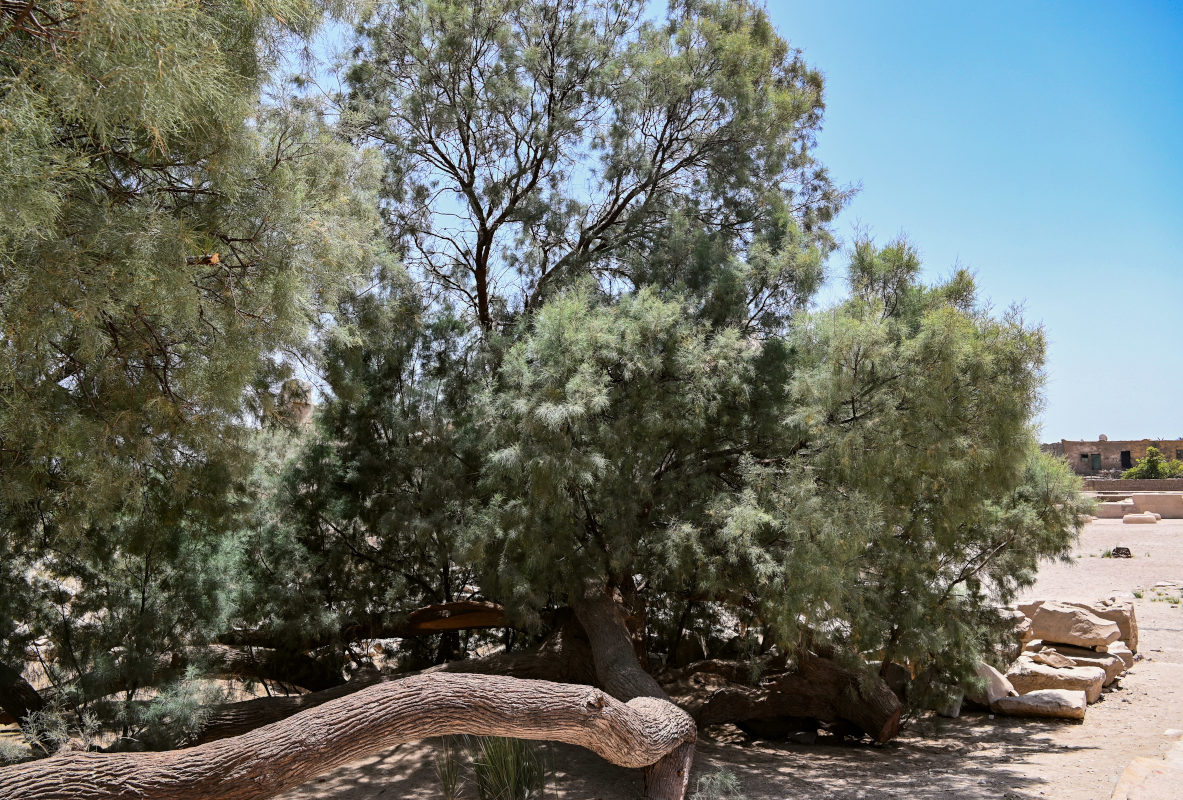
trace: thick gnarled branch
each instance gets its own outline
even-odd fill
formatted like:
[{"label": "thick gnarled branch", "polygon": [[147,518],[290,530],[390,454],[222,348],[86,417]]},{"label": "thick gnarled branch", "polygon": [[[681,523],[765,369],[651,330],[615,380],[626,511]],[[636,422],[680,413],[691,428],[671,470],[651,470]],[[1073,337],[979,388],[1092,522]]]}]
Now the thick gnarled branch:
[{"label": "thick gnarled branch", "polygon": [[694,739],[694,724],[690,717],[667,701],[645,696],[623,703],[592,687],[491,676],[438,673],[372,686],[243,735],[193,748],[161,753],[68,753],[37,762],[0,769],[0,795],[8,800],[96,800],[125,795],[147,800],[262,800],[301,784],[336,767],[409,741],[455,734],[492,735],[581,745],[620,767],[646,768]]}]

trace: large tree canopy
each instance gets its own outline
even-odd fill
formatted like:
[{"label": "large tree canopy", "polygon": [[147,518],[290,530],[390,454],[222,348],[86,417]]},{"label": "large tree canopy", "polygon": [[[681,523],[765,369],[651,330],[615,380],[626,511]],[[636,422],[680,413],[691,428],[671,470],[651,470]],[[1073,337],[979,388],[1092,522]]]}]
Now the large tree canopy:
[{"label": "large tree canopy", "polygon": [[[699,722],[823,718],[884,741],[899,729],[900,703],[868,664],[904,664],[936,690],[966,681],[1009,635],[998,608],[1031,582],[1039,558],[1064,554],[1085,510],[1065,466],[1039,454],[1030,428],[1042,381],[1043,331],[978,299],[968,273],[928,283],[908,242],[849,244],[848,298],[829,309],[813,301],[838,244],[829,225],[847,197],[812,156],[823,113],[822,80],[750,0],[674,0],[657,20],[641,0],[393,0],[363,18],[332,126],[308,102],[258,103],[277,37],[306,34],[318,16],[297,4],[36,5],[32,17],[4,7],[0,120],[6,127],[0,193],[15,211],[3,220],[0,463],[15,476],[0,496],[0,544],[11,579],[0,584],[1,701],[32,711],[17,663],[31,644],[47,657],[56,698],[154,747],[197,738],[226,736],[299,711],[311,717],[154,763],[217,766],[228,751],[252,760],[313,720],[360,752],[431,730],[489,730],[453,707],[478,698],[498,721],[527,678],[594,683],[624,705],[569,687],[535,692],[531,707],[558,731],[602,712],[616,721],[577,739],[600,752],[645,729],[648,796],[682,799]],[[301,346],[315,327],[327,394],[309,431],[251,427],[285,350]],[[512,677],[440,679],[461,697],[449,701],[427,675],[365,695],[392,707],[390,725],[350,739],[344,671],[378,661],[405,671],[430,664]],[[241,665],[244,645],[257,671],[314,693],[213,709],[177,677],[222,674]],[[666,692],[692,694],[699,666],[727,691],[673,705]],[[430,697],[421,718],[404,718],[417,690]],[[328,302],[334,324],[316,328]],[[497,722],[517,736],[524,722]]]},{"label": "large tree canopy", "polygon": [[[829,243],[826,225],[845,198],[811,154],[822,111],[821,78],[775,33],[764,13],[748,2],[674,1],[664,22],[646,20],[644,2],[468,2],[408,0],[386,4],[365,28],[357,63],[350,74],[352,120],[362,137],[388,154],[387,218],[407,265],[433,296],[445,297],[488,328],[517,312],[535,307],[555,289],[588,274],[622,288],[662,280],[680,283],[704,277],[672,270],[653,258],[653,249],[672,236],[706,238],[698,246],[724,252],[761,246],[778,255],[784,240],[797,234],[814,243]],[[791,297],[782,270],[764,263],[748,272],[746,290],[770,312]]]}]

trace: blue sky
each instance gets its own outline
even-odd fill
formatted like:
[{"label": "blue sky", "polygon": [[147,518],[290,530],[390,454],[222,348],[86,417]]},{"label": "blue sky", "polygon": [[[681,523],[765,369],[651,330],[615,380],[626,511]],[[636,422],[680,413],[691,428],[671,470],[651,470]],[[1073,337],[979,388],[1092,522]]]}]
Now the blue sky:
[{"label": "blue sky", "polygon": [[[1041,418],[1043,439],[1183,437],[1183,2],[992,2],[986,3],[769,0],[768,7],[779,31],[826,75],[827,115],[817,152],[839,183],[861,183],[862,190],[839,219],[838,230],[847,240],[858,225],[883,242],[904,234],[921,250],[929,276],[940,277],[959,264],[974,270],[984,295],[1000,309],[1019,302],[1028,320],[1044,324],[1049,341],[1046,405]],[[830,264],[837,282],[844,273],[840,256]]]}]

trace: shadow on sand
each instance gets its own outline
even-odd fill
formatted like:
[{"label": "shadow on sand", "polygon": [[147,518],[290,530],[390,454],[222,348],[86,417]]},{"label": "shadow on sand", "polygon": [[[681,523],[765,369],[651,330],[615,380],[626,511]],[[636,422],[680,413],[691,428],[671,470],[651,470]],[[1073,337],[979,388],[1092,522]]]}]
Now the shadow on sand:
[{"label": "shadow on sand", "polygon": [[[898,740],[881,747],[866,744],[842,745],[823,738],[811,746],[747,738],[730,728],[714,729],[700,742],[695,776],[724,767],[738,776],[747,800],[782,800],[789,797],[834,800],[909,798],[916,800],[1013,800],[1053,796],[1051,784],[1016,769],[1034,755],[1060,754],[1085,749],[1054,743],[1052,734],[1058,726],[1078,723],[998,717],[991,720],[986,714],[970,714],[954,720],[932,717],[912,721]],[[349,800],[438,798],[440,794],[434,772],[431,742],[402,746],[387,753],[343,767],[284,795],[285,800]],[[546,745],[555,775],[549,797],[561,800],[634,800],[642,791],[638,772],[616,768],[578,747]]]}]

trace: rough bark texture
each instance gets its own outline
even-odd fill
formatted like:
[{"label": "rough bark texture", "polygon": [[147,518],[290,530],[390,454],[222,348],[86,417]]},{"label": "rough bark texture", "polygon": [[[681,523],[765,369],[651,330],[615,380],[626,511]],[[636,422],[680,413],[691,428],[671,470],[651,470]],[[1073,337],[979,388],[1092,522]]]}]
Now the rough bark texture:
[{"label": "rough bark texture", "polygon": [[831,659],[804,652],[797,658],[793,670],[765,676],[756,687],[744,685],[746,665],[728,661],[707,661],[694,664],[680,674],[673,690],[676,696],[687,695],[684,705],[690,709],[699,725],[704,726],[726,722],[741,723],[757,720],[770,721],[782,718],[809,718],[830,722],[847,721],[879,742],[886,742],[898,734],[902,709],[900,701],[880,677],[856,672]]},{"label": "rough bark texture", "polygon": [[613,597],[603,590],[589,590],[575,605],[576,616],[587,633],[598,681],[609,694],[623,701],[645,698],[660,700],[671,716],[683,718],[688,725],[688,735],[679,745],[645,770],[646,797],[650,800],[683,800],[687,791],[696,737],[696,727],[687,713],[674,705],[666,693],[652,676],[641,667],[636,657],[623,610]]},{"label": "rough bark texture", "polygon": [[93,800],[123,795],[144,800],[257,800],[273,796],[343,764],[421,738],[458,734],[491,735],[563,742],[583,746],[615,764],[631,768],[646,768],[694,739],[694,721],[666,701],[641,696],[624,704],[591,687],[501,677],[437,673],[372,686],[243,735],[188,749],[161,753],[66,753],[42,761],[0,769],[0,796],[8,800]]}]

